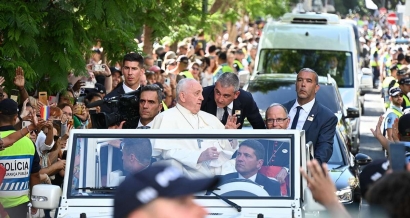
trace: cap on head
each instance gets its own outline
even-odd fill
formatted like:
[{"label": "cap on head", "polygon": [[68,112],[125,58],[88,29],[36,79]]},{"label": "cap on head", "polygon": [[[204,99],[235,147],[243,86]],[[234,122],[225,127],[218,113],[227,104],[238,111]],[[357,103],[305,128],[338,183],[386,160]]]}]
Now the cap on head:
[{"label": "cap on head", "polygon": [[375,160],[370,163],[366,166],[364,168],[359,176],[361,190],[362,195],[363,197],[371,185],[381,178],[389,168],[389,161],[386,159],[382,159],[378,160]]},{"label": "cap on head", "polygon": [[0,102],[0,113],[6,115],[14,115],[18,114],[18,110],[19,111],[17,103],[13,100],[8,98],[1,101]]},{"label": "cap on head", "polygon": [[406,84],[410,84],[410,77],[406,77],[408,78],[403,78],[399,80],[399,84],[402,85]]},{"label": "cap on head", "polygon": [[114,199],[114,218],[121,218],[126,217],[133,211],[140,208],[158,198],[164,197],[167,198],[172,198],[190,195],[203,191],[213,189],[218,183],[219,179],[215,177],[199,179],[190,179],[182,175],[182,172],[175,167],[162,165],[152,166],[145,170],[128,176],[119,186],[116,191]]},{"label": "cap on head", "polygon": [[393,87],[391,88],[390,88],[389,92],[389,96],[395,97],[396,96],[400,94],[402,94],[402,92],[400,88],[398,87]]},{"label": "cap on head", "polygon": [[410,136],[410,113],[409,113],[402,115],[399,119],[398,128],[399,134],[402,136]]},{"label": "cap on head", "polygon": [[390,70],[398,70],[399,69],[398,65],[394,64],[396,65],[392,65],[390,68]]},{"label": "cap on head", "polygon": [[186,63],[184,64],[189,64],[189,58],[187,56],[183,55],[182,55],[178,57],[176,61],[179,62]]},{"label": "cap on head", "polygon": [[110,70],[112,74],[118,72],[122,77],[122,71],[119,69],[115,67],[110,67]]},{"label": "cap on head", "polygon": [[155,65],[151,67],[150,66],[149,71],[155,72],[156,73],[161,71],[161,67],[160,69],[159,67]]}]

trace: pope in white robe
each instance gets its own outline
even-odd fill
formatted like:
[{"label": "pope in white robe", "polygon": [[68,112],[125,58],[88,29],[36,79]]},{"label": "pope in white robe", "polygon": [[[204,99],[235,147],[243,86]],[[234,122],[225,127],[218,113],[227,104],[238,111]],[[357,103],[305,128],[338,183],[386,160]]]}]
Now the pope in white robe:
[{"label": "pope in white robe", "polygon": [[[158,139],[153,142],[154,154],[162,160],[168,163],[178,167],[188,176],[192,178],[219,175],[227,169],[223,169],[224,164],[230,160],[237,147],[236,143],[232,143],[226,139],[207,139],[203,140],[189,139]],[[152,128],[155,129],[225,129],[225,127],[217,117],[206,112],[200,111],[201,103],[203,99],[202,94],[202,87],[198,82],[192,79],[183,79],[178,84],[177,88],[178,104],[173,108],[167,110],[157,115],[153,122]]]}]

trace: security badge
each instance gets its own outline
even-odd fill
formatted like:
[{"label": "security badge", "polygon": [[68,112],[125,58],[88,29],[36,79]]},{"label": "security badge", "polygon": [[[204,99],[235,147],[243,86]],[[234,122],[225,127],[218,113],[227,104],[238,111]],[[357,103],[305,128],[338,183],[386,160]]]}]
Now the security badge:
[{"label": "security badge", "polygon": [[240,118],[241,112],[241,110],[235,110],[235,114],[237,118]]},{"label": "security badge", "polygon": [[310,115],[312,116],[309,116],[307,120],[309,121],[313,121],[314,117],[314,114]]}]

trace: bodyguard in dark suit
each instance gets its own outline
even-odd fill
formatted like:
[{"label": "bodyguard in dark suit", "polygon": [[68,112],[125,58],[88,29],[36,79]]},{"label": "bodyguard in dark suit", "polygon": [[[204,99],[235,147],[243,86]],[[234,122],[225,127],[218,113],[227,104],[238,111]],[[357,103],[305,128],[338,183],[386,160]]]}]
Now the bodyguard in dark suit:
[{"label": "bodyguard in dark suit", "polygon": [[[129,53],[124,56],[123,61],[123,65],[121,70],[124,77],[124,82],[117,85],[117,87],[113,90],[107,95],[106,95],[104,99],[108,99],[114,97],[137,90],[139,90],[140,86],[140,81],[141,73],[143,73],[142,69],[144,60],[140,54],[136,53]],[[112,109],[106,104],[101,105],[101,112],[111,113],[116,111]]]},{"label": "bodyguard in dark suit", "polygon": [[281,196],[280,187],[279,182],[272,180],[258,172],[262,166],[264,161],[265,150],[262,144],[255,140],[244,140],[239,146],[237,153],[235,167],[237,171],[236,173],[232,173],[222,176],[221,180],[221,184],[233,179],[246,179],[254,182],[263,187],[267,191],[270,196]]},{"label": "bodyguard in dark suit", "polygon": [[296,86],[297,98],[284,104],[288,111],[291,122],[291,129],[303,129],[306,133],[306,142],[312,141],[314,149],[314,158],[318,160],[320,164],[328,162],[332,154],[334,140],[335,130],[337,123],[337,117],[326,107],[315,100],[315,94],[319,89],[317,73],[311,69],[307,68],[303,68],[299,72],[297,76]]},{"label": "bodyguard in dark suit", "polygon": [[227,120],[230,115],[236,115],[237,121],[240,125],[238,129],[241,129],[245,118],[246,117],[254,129],[265,129],[265,125],[258,108],[251,94],[239,88],[239,79],[237,75],[233,73],[223,73],[218,79],[215,84],[204,88],[202,93],[204,100],[202,101],[201,110],[215,115],[225,125]]}]

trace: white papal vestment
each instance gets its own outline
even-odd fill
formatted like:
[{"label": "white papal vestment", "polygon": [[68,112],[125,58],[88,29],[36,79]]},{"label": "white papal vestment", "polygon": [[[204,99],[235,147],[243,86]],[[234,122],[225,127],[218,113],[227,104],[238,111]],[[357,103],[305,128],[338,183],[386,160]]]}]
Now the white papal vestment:
[{"label": "white papal vestment", "polygon": [[[221,140],[215,139],[206,139],[199,142],[195,139],[158,139],[153,141],[154,154],[171,164],[176,165],[182,169],[184,174],[192,178],[219,175],[227,169],[222,170],[222,166],[228,161],[230,160],[237,147],[235,144],[232,146],[228,139]],[[225,129],[224,125],[214,115],[201,111],[197,114],[193,114],[188,110],[179,104],[175,107],[161,113],[156,116],[153,122],[152,129],[183,129],[187,130],[192,129]],[[218,159],[197,163],[201,153],[210,147],[216,147],[220,154]]]}]

